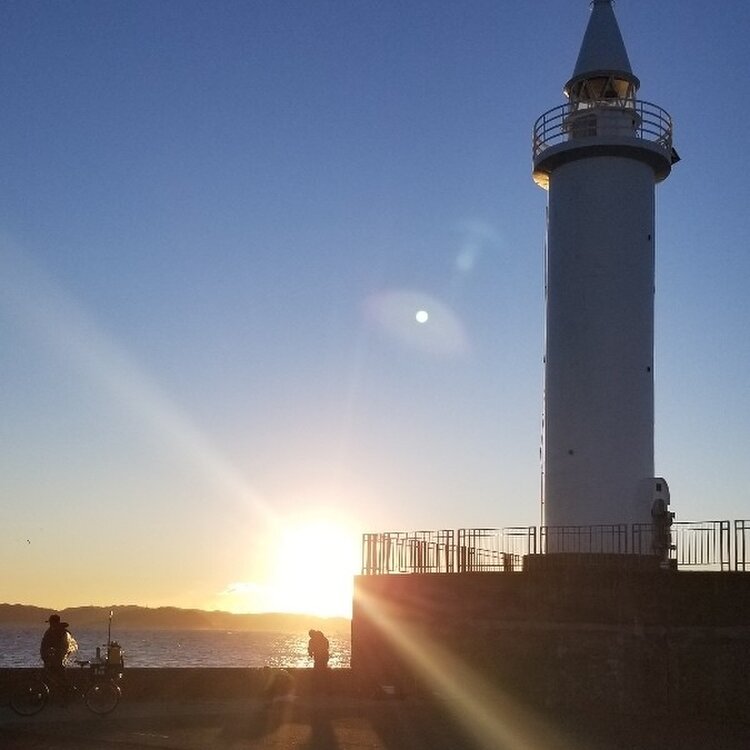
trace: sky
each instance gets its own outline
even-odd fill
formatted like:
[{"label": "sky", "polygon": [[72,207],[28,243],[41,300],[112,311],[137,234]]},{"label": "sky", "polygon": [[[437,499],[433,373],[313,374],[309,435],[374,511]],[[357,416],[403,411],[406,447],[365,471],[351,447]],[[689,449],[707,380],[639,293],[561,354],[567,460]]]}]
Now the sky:
[{"label": "sky", "polygon": [[[284,610],[347,615],[362,532],[539,525],[543,333],[543,259],[546,195],[531,180],[531,130],[536,117],[562,103],[590,12],[586,0],[477,0],[83,1],[3,0],[0,4],[0,577],[0,600],[52,607],[128,603],[255,611]],[[750,4],[670,0],[654,3],[619,0],[615,9],[642,98],[671,112],[680,162],[657,189],[656,404],[656,473],[668,479],[678,521],[749,518],[746,450],[750,442],[749,231],[746,132],[750,103],[747,51]]]}]

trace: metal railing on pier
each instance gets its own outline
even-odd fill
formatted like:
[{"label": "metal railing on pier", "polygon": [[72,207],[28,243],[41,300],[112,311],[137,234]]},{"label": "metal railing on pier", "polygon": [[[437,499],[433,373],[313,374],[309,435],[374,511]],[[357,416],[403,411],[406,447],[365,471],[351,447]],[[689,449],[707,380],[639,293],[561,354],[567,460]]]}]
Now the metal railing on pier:
[{"label": "metal railing on pier", "polygon": [[750,520],[734,520],[734,538],[733,543],[735,566],[735,570],[746,572],[750,571]]},{"label": "metal railing on pier", "polygon": [[[678,568],[727,571],[732,569],[732,559],[738,562],[740,558],[735,551],[733,554],[729,520],[720,521],[686,522],[674,522],[670,529],[669,558],[675,562]],[[638,554],[652,554],[656,541],[657,528],[650,524],[633,524],[633,553]],[[744,550],[741,559],[744,567]]]},{"label": "metal railing on pier", "polygon": [[595,553],[624,554],[628,553],[628,524],[608,524],[606,525],[574,526],[542,526],[540,532],[542,553],[564,552],[568,553]]},{"label": "metal railing on pier", "polygon": [[515,572],[523,570],[523,560],[528,555],[560,553],[613,554],[629,554],[656,557],[681,570],[733,571],[750,572],[750,520],[695,522],[674,522],[667,530],[654,524],[483,528],[429,531],[368,533],[362,536],[362,575],[417,573],[491,572]]},{"label": "metal railing on pier", "polygon": [[523,557],[529,554],[535,554],[537,550],[536,527],[508,527],[502,528],[458,529],[457,570],[461,572],[478,571],[517,571],[522,569]]},{"label": "metal railing on pier", "polygon": [[432,531],[367,533],[363,535],[362,560],[362,574],[368,574],[454,572],[456,545],[453,530]]}]

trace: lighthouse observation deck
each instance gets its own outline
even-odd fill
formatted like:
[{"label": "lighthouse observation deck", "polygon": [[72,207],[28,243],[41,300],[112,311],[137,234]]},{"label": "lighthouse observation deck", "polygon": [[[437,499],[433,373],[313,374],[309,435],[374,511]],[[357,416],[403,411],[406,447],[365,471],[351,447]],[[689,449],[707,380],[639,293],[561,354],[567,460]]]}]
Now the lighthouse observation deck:
[{"label": "lighthouse observation deck", "polygon": [[555,167],[567,161],[596,153],[631,153],[636,150],[639,158],[643,158],[653,165],[657,182],[665,179],[677,158],[672,145],[673,129],[671,116],[661,107],[646,101],[601,99],[595,100],[570,102],[551,109],[539,117],[534,125],[532,149],[535,182],[544,189],[548,189],[549,175]]}]

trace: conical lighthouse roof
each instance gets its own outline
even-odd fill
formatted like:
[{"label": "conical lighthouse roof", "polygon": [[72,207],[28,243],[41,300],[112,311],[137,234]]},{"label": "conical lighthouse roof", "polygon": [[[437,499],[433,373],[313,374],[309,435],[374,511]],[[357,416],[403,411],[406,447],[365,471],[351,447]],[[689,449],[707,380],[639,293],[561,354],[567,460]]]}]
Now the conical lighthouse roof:
[{"label": "conical lighthouse roof", "polygon": [[613,9],[611,0],[593,0],[591,13],[572,77],[564,87],[567,94],[571,85],[580,80],[597,76],[612,76],[629,81],[638,89],[639,83],[637,77],[633,74],[627,53]]}]

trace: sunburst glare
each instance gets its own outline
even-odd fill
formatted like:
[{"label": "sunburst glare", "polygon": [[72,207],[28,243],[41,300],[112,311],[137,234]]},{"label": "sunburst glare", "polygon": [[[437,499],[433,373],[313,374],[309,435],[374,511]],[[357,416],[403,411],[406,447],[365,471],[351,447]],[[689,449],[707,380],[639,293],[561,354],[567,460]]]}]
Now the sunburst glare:
[{"label": "sunburst glare", "polygon": [[269,609],[276,611],[301,612],[321,616],[351,616],[353,576],[357,573],[360,552],[358,537],[353,531],[341,523],[329,520],[314,520],[307,522],[291,523],[280,530],[275,563],[268,586],[268,597]]},{"label": "sunburst glare", "polygon": [[492,684],[447,649],[431,639],[425,629],[410,625],[400,618],[396,607],[383,599],[372,597],[360,588],[356,592],[356,603],[360,616],[370,621],[407,666],[420,680],[431,686],[435,694],[440,697],[453,718],[474,741],[476,747],[488,750],[541,750],[554,747],[558,750],[574,750],[538,713],[524,706],[496,685]]}]

